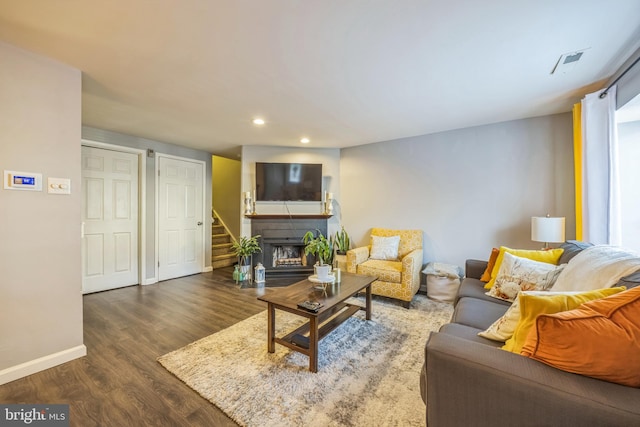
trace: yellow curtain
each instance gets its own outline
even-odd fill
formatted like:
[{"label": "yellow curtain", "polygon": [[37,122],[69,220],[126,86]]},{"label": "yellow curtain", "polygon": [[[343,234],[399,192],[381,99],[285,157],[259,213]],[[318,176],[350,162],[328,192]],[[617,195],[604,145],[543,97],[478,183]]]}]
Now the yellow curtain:
[{"label": "yellow curtain", "polygon": [[573,107],[573,123],[574,145],[574,171],[575,175],[574,179],[575,183],[575,210],[576,218],[575,222],[576,228],[576,240],[582,240],[583,231],[582,214],[582,134],[581,103],[576,103]]}]

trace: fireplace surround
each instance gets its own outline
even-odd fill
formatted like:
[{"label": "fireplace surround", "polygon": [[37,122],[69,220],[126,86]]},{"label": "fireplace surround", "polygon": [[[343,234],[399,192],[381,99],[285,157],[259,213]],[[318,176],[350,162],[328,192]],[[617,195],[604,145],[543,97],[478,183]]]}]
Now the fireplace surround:
[{"label": "fireplace surround", "polygon": [[314,255],[305,255],[303,237],[306,232],[319,230],[323,235],[327,236],[327,216],[323,215],[290,216],[286,215],[268,215],[262,216],[254,214],[251,218],[251,236],[260,235],[262,252],[253,256],[254,267],[259,261],[263,264],[267,278],[286,277],[305,277],[313,274],[313,266],[316,260]]}]

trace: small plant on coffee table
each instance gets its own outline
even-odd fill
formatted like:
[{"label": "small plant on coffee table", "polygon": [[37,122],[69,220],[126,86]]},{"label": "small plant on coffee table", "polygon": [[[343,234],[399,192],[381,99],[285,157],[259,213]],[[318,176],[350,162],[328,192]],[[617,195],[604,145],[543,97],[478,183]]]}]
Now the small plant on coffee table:
[{"label": "small plant on coffee table", "polygon": [[313,231],[309,231],[304,235],[303,240],[305,246],[304,250],[306,255],[312,254],[316,256],[317,262],[314,268],[316,279],[323,280],[323,283],[329,283],[330,279],[331,264],[333,261],[333,247],[332,242],[325,237],[320,230],[316,230],[318,235],[314,235]]}]

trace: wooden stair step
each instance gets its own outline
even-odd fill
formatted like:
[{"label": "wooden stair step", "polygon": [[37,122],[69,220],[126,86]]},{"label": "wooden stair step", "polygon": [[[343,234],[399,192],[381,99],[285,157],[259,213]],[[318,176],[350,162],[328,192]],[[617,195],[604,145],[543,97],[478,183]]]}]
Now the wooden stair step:
[{"label": "wooden stair step", "polygon": [[229,254],[223,254],[212,256],[212,260],[226,259],[231,258],[237,261],[237,257],[236,255],[232,253],[227,253]]},{"label": "wooden stair step", "polygon": [[230,243],[231,239],[230,235],[225,233],[226,234],[212,234],[212,245],[218,244],[229,243]]},{"label": "wooden stair step", "polygon": [[237,257],[233,254],[226,254],[222,255],[218,255],[212,256],[212,268],[214,269],[224,267],[231,266],[237,263]]},{"label": "wooden stair step", "polygon": [[232,251],[232,239],[230,235],[227,231],[224,225],[222,225],[217,216],[213,216],[213,220],[211,229],[212,237],[211,244],[212,242],[212,255],[211,260],[213,269],[231,266],[237,263],[237,256]]},{"label": "wooden stair step", "polygon": [[224,243],[222,244],[216,244],[212,245],[212,255],[216,255],[233,254],[231,247],[232,247],[232,243]]},{"label": "wooden stair step", "polygon": [[212,249],[231,249],[231,248],[233,245],[233,243],[229,242],[224,242],[226,243],[222,243],[212,244]]}]

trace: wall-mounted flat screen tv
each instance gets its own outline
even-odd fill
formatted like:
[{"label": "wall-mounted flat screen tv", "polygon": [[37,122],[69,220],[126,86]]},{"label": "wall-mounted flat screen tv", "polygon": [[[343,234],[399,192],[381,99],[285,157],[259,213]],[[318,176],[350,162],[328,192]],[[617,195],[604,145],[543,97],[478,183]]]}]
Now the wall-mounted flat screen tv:
[{"label": "wall-mounted flat screen tv", "polygon": [[256,162],[256,201],[322,201],[322,164],[290,163],[270,163]]}]

